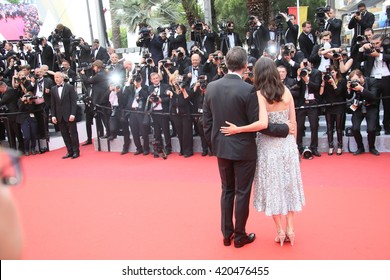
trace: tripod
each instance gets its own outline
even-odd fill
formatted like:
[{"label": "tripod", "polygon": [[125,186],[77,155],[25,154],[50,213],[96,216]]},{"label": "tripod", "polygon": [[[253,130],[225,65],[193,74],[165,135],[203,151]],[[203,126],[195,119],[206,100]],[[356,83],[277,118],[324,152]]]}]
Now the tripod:
[{"label": "tripod", "polygon": [[[226,54],[230,49],[230,45],[229,40],[227,34],[227,32],[226,31],[222,31],[220,35],[221,41],[220,46],[220,50],[224,52],[224,55],[226,55]],[[223,51],[226,50],[226,52]]]},{"label": "tripod", "polygon": [[276,31],[275,40],[277,44],[277,50],[279,50],[281,45],[285,43],[285,35],[283,31],[283,25],[278,25]]}]

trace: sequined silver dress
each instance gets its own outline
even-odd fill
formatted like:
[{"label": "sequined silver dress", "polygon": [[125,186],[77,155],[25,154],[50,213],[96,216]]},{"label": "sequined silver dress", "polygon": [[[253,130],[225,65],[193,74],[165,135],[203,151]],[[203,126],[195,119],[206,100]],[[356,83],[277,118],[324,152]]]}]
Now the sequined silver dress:
[{"label": "sequined silver dress", "polygon": [[[257,166],[254,181],[254,205],[257,210],[264,212],[268,216],[281,214],[285,215],[290,211],[300,211],[305,203],[305,200],[301,175],[299,157],[298,151],[294,135],[290,134],[286,138],[274,137],[258,133],[257,138],[257,154],[258,152]],[[289,114],[289,109],[273,112],[268,112],[269,123],[284,123],[288,120]]]}]

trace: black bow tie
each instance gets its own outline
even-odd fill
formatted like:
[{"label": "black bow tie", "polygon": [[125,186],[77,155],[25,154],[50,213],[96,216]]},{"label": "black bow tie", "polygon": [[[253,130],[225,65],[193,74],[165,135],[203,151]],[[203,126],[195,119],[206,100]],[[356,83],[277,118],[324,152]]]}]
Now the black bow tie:
[{"label": "black bow tie", "polygon": [[153,87],[156,89],[159,89],[160,86],[158,85]]},{"label": "black bow tie", "polygon": [[198,67],[194,67],[193,70],[194,71],[198,71]]},{"label": "black bow tie", "polygon": [[63,87],[63,84],[59,85],[57,85],[58,88]]}]

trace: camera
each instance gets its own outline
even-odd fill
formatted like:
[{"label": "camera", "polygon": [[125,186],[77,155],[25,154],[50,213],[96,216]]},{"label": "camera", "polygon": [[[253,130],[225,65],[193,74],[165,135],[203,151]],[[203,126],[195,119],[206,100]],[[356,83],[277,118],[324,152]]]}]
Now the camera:
[{"label": "camera", "polygon": [[310,75],[311,70],[310,69],[305,67],[306,68],[302,68],[300,74],[301,79],[302,77],[306,77],[306,76]]},{"label": "camera", "polygon": [[275,17],[275,23],[278,29],[279,29],[283,28],[283,24],[285,20],[284,16],[282,14],[278,13]]},{"label": "camera", "polygon": [[43,41],[43,37],[33,37],[31,44],[35,46],[37,46],[41,45]]},{"label": "camera", "polygon": [[26,94],[22,97],[25,97],[28,101],[33,100],[35,100],[39,97],[28,94]]},{"label": "camera", "polygon": [[76,47],[80,45],[81,39],[79,38],[72,37],[70,43],[71,41],[71,46],[74,47]]},{"label": "camera", "polygon": [[176,50],[176,57],[177,55],[178,59],[182,59],[184,57],[184,53],[179,50]]},{"label": "camera", "polygon": [[144,27],[146,26],[142,27],[141,27],[138,34],[140,35],[140,37],[139,41],[142,43],[144,43],[146,41],[151,39],[151,29],[148,27]]},{"label": "camera", "polygon": [[283,45],[282,48],[282,55],[285,56],[289,56],[291,53],[292,49],[291,45]]},{"label": "camera", "polygon": [[166,60],[162,60],[161,62],[163,66],[163,67],[168,68],[174,66],[174,63],[170,62],[169,62]]},{"label": "camera", "polygon": [[141,74],[137,73],[138,74],[133,74],[131,80],[136,82],[138,83],[142,81],[142,77]]},{"label": "camera", "polygon": [[256,26],[256,17],[254,16],[249,16],[248,21],[248,25],[251,27]]},{"label": "camera", "polygon": [[327,82],[333,78],[332,75],[328,69],[329,69],[329,67],[326,71],[326,72],[323,78],[324,81]]},{"label": "camera", "polygon": [[332,55],[333,59],[337,59],[341,57],[341,53],[337,52],[334,50]]},{"label": "camera", "polygon": [[203,24],[200,20],[196,20],[194,24],[194,31],[199,33],[203,32]]},{"label": "camera", "polygon": [[227,23],[223,21],[218,23],[218,28],[221,36],[222,35],[227,35],[228,31],[228,23]]},{"label": "camera", "polygon": [[200,84],[200,88],[201,90],[205,90],[207,86],[207,76],[205,75],[200,75],[198,78],[197,82],[201,83]]},{"label": "camera", "polygon": [[353,89],[360,85],[360,82],[357,80],[352,80],[350,84],[350,88]]},{"label": "camera", "polygon": [[93,67],[92,63],[82,62],[81,64],[80,62],[78,69],[77,67],[77,72],[79,72],[83,70],[83,69],[85,70],[89,70],[93,68]]},{"label": "camera", "polygon": [[145,63],[149,65],[153,63],[153,60],[150,53],[144,53],[142,57],[143,58],[145,59]]},{"label": "camera", "polygon": [[219,65],[220,70],[221,68],[222,73],[226,75],[228,73],[228,69],[226,64],[225,61],[222,61]]}]

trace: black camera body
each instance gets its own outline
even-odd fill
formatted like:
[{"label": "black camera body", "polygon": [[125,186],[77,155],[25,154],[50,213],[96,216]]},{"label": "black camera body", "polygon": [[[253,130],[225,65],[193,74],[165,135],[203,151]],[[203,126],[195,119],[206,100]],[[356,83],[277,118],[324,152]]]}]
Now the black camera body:
[{"label": "black camera body", "polygon": [[361,84],[360,83],[360,82],[356,80],[352,80],[350,84],[350,88],[353,89],[354,89]]},{"label": "black camera body", "polygon": [[223,73],[224,74],[226,75],[228,72],[228,68],[225,61],[222,61],[219,65],[219,67]]},{"label": "black camera body", "polygon": [[29,102],[31,100],[32,101],[37,99],[39,97],[28,94],[25,94],[24,96]]},{"label": "black camera body", "polygon": [[200,86],[200,88],[201,90],[205,90],[207,86],[207,76],[205,75],[202,75],[198,76],[198,78],[197,82],[199,82]]},{"label": "black camera body", "polygon": [[202,33],[203,31],[203,24],[200,20],[196,20],[194,24],[194,31],[198,33]]},{"label": "black camera body", "polygon": [[289,56],[291,54],[292,48],[290,45],[283,45],[282,50],[282,55],[285,56]]},{"label": "black camera body", "polygon": [[300,75],[301,79],[302,77],[306,77],[306,76],[310,75],[311,71],[309,68],[305,67],[301,69]]},{"label": "black camera body", "polygon": [[158,103],[159,102],[159,98],[155,92],[153,92],[149,97],[150,102],[154,103]]}]

